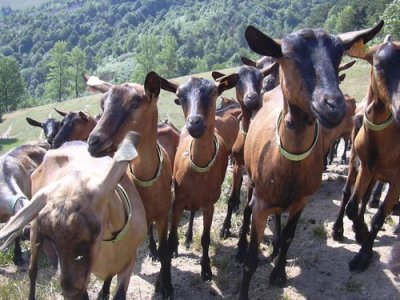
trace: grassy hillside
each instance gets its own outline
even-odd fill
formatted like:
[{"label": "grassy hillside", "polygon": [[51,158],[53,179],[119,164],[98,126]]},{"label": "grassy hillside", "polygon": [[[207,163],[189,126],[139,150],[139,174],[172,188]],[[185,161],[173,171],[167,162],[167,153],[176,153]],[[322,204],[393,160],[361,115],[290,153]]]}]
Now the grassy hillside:
[{"label": "grassy hillside", "polygon": [[[9,114],[4,115],[4,120],[0,125],[0,142],[0,150],[4,152],[18,145],[38,140],[43,139],[42,130],[36,127],[32,127],[27,124],[25,120],[28,116],[37,120],[41,121],[49,117],[62,118],[52,109],[55,107],[63,111],[77,111],[82,110],[92,114],[96,114],[100,112],[99,95],[92,95],[59,103],[55,103],[27,109],[19,110]],[[354,97],[359,101],[363,98],[368,81],[368,73],[369,65],[358,60],[354,67],[346,71],[347,76],[341,86],[342,90]],[[159,120],[167,118],[175,124],[179,128],[184,125],[183,115],[180,107],[174,104],[174,96],[173,94],[162,91],[159,100]],[[194,75],[205,78],[211,79],[211,73],[207,72]],[[189,76],[185,76],[174,79],[177,82],[183,82],[187,80]],[[234,72],[235,68],[221,70],[226,74]],[[234,96],[234,90],[230,90],[223,95]]]},{"label": "grassy hillside", "polygon": [[[54,103],[27,109],[19,110],[3,116],[4,121],[0,125],[0,151],[3,152],[22,144],[32,142],[39,140],[43,140],[43,134],[41,128],[29,126],[24,118],[30,117],[36,120],[41,121],[49,117],[60,119],[62,118],[52,108],[56,108],[62,111],[77,111],[81,110],[93,114],[98,114],[101,110],[99,103],[100,95],[96,94],[59,103]],[[182,109],[174,103],[174,95],[168,92],[162,91],[159,100],[159,119],[163,121],[166,117],[175,124],[179,129],[184,123]],[[195,76],[203,77],[208,79],[212,79],[210,72],[197,74]],[[186,81],[190,75],[173,79],[177,82],[182,82]],[[234,72],[236,68],[222,70],[222,72],[229,73]],[[232,90],[225,93],[225,95],[234,96],[234,91]]]},{"label": "grassy hillside", "polygon": [[35,6],[36,7],[37,7],[42,4],[49,1],[50,0],[0,0],[0,8],[3,7],[10,7],[13,9],[23,9]]}]

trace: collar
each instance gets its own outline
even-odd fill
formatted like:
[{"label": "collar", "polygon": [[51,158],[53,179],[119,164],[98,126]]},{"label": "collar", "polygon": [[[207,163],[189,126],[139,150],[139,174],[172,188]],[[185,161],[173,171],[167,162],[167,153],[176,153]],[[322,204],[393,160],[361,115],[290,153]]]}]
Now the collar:
[{"label": "collar", "polygon": [[157,142],[156,147],[157,145],[157,151],[159,159],[159,164],[158,169],[156,175],[153,179],[146,181],[139,180],[134,174],[133,171],[132,167],[129,163],[129,167],[132,177],[134,184],[140,187],[149,187],[151,186],[157,181],[161,174],[163,161],[163,156],[160,145]]},{"label": "collar", "polygon": [[114,243],[122,239],[127,232],[129,227],[130,222],[132,215],[132,209],[130,201],[128,195],[126,191],[122,186],[121,184],[118,184],[115,191],[116,191],[118,195],[120,200],[122,203],[127,213],[128,217],[123,228],[120,230],[114,238],[107,240],[103,240],[103,242],[107,242]]},{"label": "collar", "polygon": [[391,124],[394,119],[392,112],[388,120],[380,124],[376,124],[371,122],[368,118],[367,116],[367,112],[365,110],[364,115],[364,123],[366,124],[367,128],[372,130],[373,131],[381,131],[385,129]]},{"label": "collar", "polygon": [[218,140],[216,136],[214,135],[215,154],[214,155],[210,162],[204,167],[200,167],[195,164],[192,159],[190,155],[192,146],[193,140],[191,141],[189,153],[189,159],[192,169],[199,173],[203,173],[208,172],[215,162],[219,151],[219,147],[220,145]]},{"label": "collar", "polygon": [[240,128],[239,126],[240,132],[241,132],[245,135],[247,135],[247,131],[244,130],[243,126],[243,122],[241,119],[240,124]]},{"label": "collar", "polygon": [[315,147],[317,143],[319,136],[319,123],[317,119],[316,118],[315,134],[314,141],[311,147],[305,152],[298,154],[294,154],[290,153],[283,148],[281,144],[281,141],[279,135],[279,126],[281,122],[283,116],[283,112],[282,110],[278,118],[275,130],[276,142],[277,145],[282,156],[283,156],[289,160],[294,161],[299,161],[303,160],[309,156]]},{"label": "collar", "polygon": [[10,214],[13,215],[16,213],[15,210],[16,204],[17,204],[19,200],[24,200],[29,201],[27,197],[25,196],[19,196],[9,201],[10,207],[9,206],[10,212]]}]

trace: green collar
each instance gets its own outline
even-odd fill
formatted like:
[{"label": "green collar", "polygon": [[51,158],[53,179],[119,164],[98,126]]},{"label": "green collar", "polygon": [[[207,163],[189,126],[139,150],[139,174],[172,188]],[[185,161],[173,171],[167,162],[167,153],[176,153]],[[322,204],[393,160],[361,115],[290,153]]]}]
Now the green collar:
[{"label": "green collar", "polygon": [[30,201],[26,198],[28,197],[23,196],[19,196],[14,199],[10,200],[9,205],[10,203],[10,214],[13,215],[16,213],[15,210],[16,204],[17,204],[19,200],[23,200]]},{"label": "green collar", "polygon": [[193,169],[197,172],[202,173],[208,172],[215,162],[219,151],[219,147],[220,145],[218,140],[216,136],[214,135],[215,152],[214,156],[208,164],[204,167],[200,167],[195,164],[192,159],[190,155],[191,151],[192,145],[193,140],[191,141],[189,153],[189,159],[192,169]]},{"label": "green collar", "polygon": [[314,142],[310,148],[307,151],[300,154],[294,154],[290,153],[283,148],[281,144],[281,141],[279,135],[279,126],[281,122],[283,114],[282,110],[277,121],[275,132],[276,139],[276,143],[282,156],[283,156],[289,160],[294,161],[299,161],[303,160],[309,156],[315,147],[317,143],[319,136],[319,123],[317,119],[316,120],[315,133]]},{"label": "green collar", "polygon": [[120,200],[122,203],[128,215],[128,217],[126,221],[124,226],[114,238],[107,240],[103,240],[103,242],[107,242],[114,243],[122,239],[126,233],[129,227],[130,222],[132,215],[132,209],[127,192],[126,191],[122,186],[122,185],[118,184],[116,190]]},{"label": "green collar", "polygon": [[392,112],[388,120],[380,124],[376,124],[371,122],[368,118],[367,116],[367,112],[365,110],[364,117],[364,123],[366,124],[367,128],[372,130],[375,131],[381,131],[385,129],[391,124],[394,119]]},{"label": "green collar", "polygon": [[135,184],[136,185],[140,187],[149,187],[151,186],[157,181],[161,174],[163,161],[163,156],[160,145],[157,142],[157,150],[159,158],[159,164],[158,169],[156,175],[153,179],[146,181],[142,181],[137,178],[133,173],[133,170],[131,165],[129,163],[129,166],[133,181]]}]

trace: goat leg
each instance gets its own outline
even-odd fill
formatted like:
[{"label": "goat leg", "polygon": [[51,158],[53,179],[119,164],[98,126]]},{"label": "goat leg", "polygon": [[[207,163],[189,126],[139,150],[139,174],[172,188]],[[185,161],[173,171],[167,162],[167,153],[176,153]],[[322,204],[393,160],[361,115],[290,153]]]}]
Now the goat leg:
[{"label": "goat leg", "polygon": [[171,282],[171,254],[168,248],[168,242],[167,238],[168,232],[168,218],[165,219],[156,223],[160,238],[159,246],[158,251],[158,255],[161,265],[161,269],[156,282],[156,289],[155,287],[157,293],[161,293],[163,299],[173,298],[173,288]]},{"label": "goat leg", "polygon": [[257,268],[258,262],[258,253],[259,245],[263,237],[267,219],[268,217],[268,210],[255,210],[252,221],[250,243],[249,248],[244,262],[242,280],[240,292],[239,297],[240,300],[245,300],[249,299],[248,292],[251,279],[253,275]]},{"label": "goat leg", "polygon": [[16,266],[20,266],[24,264],[25,262],[22,252],[20,243],[21,241],[21,237],[17,237],[14,242],[14,250],[13,261]]},{"label": "goat leg", "polygon": [[31,246],[31,254],[29,268],[30,289],[29,294],[29,300],[35,300],[36,284],[37,275],[38,269],[38,253],[40,245],[38,235],[38,229],[37,222],[35,219],[31,224],[31,234],[30,238]]},{"label": "goat leg", "polygon": [[248,200],[253,198],[253,187],[250,185],[248,188],[247,198],[247,202],[243,213],[243,223],[240,231],[240,235],[238,244],[238,248],[236,256],[237,261],[241,263],[243,262],[246,255],[248,243],[247,239],[247,235],[249,231],[251,217],[252,211],[252,205],[254,201],[252,201]]},{"label": "goat leg", "polygon": [[192,244],[193,238],[193,224],[196,211],[195,210],[191,210],[190,213],[189,221],[187,229],[185,236],[185,246],[187,250],[189,249],[191,244]]},{"label": "goat leg", "polygon": [[212,203],[209,207],[204,209],[203,214],[203,234],[201,238],[201,242],[203,253],[202,252],[201,263],[201,274],[204,281],[210,281],[212,278],[212,273],[210,265],[209,252],[209,247],[211,239],[210,238],[210,233],[212,222],[213,215],[214,211],[214,207]]},{"label": "goat leg", "polygon": [[153,229],[153,224],[150,224],[149,227],[148,231],[149,247],[149,255],[153,262],[157,261],[158,260],[157,247],[155,240]]},{"label": "goat leg", "polygon": [[374,241],[379,231],[383,225],[385,218],[390,212],[397,201],[400,193],[400,186],[395,186],[395,187],[391,184],[388,191],[383,204],[382,204],[373,218],[371,225],[371,230],[367,238],[363,244],[360,250],[354,258],[350,261],[349,265],[350,271],[364,271],[368,266],[372,257],[372,249]]},{"label": "goat leg", "polygon": [[369,207],[372,208],[378,208],[382,192],[384,184],[385,183],[379,182],[377,182],[375,190],[373,192],[371,201],[369,203]]},{"label": "goat leg", "polygon": [[271,254],[268,259],[268,260],[272,262],[277,256],[279,254],[281,242],[282,241],[281,224],[281,214],[275,214],[274,217],[274,227],[273,238],[272,242],[273,250]]},{"label": "goat leg", "polygon": [[300,203],[296,203],[295,207],[289,211],[289,218],[287,223],[283,231],[282,235],[282,239],[279,253],[274,267],[271,273],[269,281],[271,285],[279,286],[283,286],[286,282],[286,273],[285,269],[286,265],[286,258],[287,252],[295,234],[295,230],[299,219],[306,202],[306,199],[302,199]]},{"label": "goat leg", "polygon": [[178,229],[179,223],[183,210],[183,209],[182,205],[178,205],[178,199],[175,199],[172,210],[172,216],[170,228],[170,232],[168,240],[168,245],[171,257],[177,257],[178,255],[178,247],[179,243],[178,236]]},{"label": "goat leg", "polygon": [[227,214],[223,223],[223,225],[220,232],[220,237],[221,239],[225,239],[229,237],[231,235],[230,231],[232,214],[235,209],[235,207],[239,206],[240,202],[240,188],[243,180],[241,168],[235,163],[234,167],[233,168],[233,176],[230,196],[228,200],[228,203]]},{"label": "goat leg", "polygon": [[112,277],[106,279],[103,284],[102,288],[98,295],[97,299],[102,300],[108,300],[110,296],[110,287],[113,276],[110,276]]}]

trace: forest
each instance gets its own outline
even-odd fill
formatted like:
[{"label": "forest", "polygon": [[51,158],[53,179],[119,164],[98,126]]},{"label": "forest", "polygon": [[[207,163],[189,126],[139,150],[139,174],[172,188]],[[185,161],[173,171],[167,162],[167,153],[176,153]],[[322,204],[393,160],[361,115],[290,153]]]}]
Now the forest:
[{"label": "forest", "polygon": [[385,31],[378,39],[390,31],[397,40],[400,29],[398,18],[400,7],[400,0],[331,1],[327,0],[254,0],[247,1],[231,0],[184,0],[138,0],[134,1],[120,0],[50,0],[37,7],[17,11],[6,5],[0,8],[0,114],[14,109],[79,97],[84,91],[79,75],[84,69],[110,82],[136,81],[142,82],[146,73],[152,69],[169,78],[239,65],[241,55],[252,56],[242,35],[247,25],[252,24],[277,39],[297,29],[308,27],[321,27],[333,32],[345,32],[367,27],[382,18],[386,21]]}]

